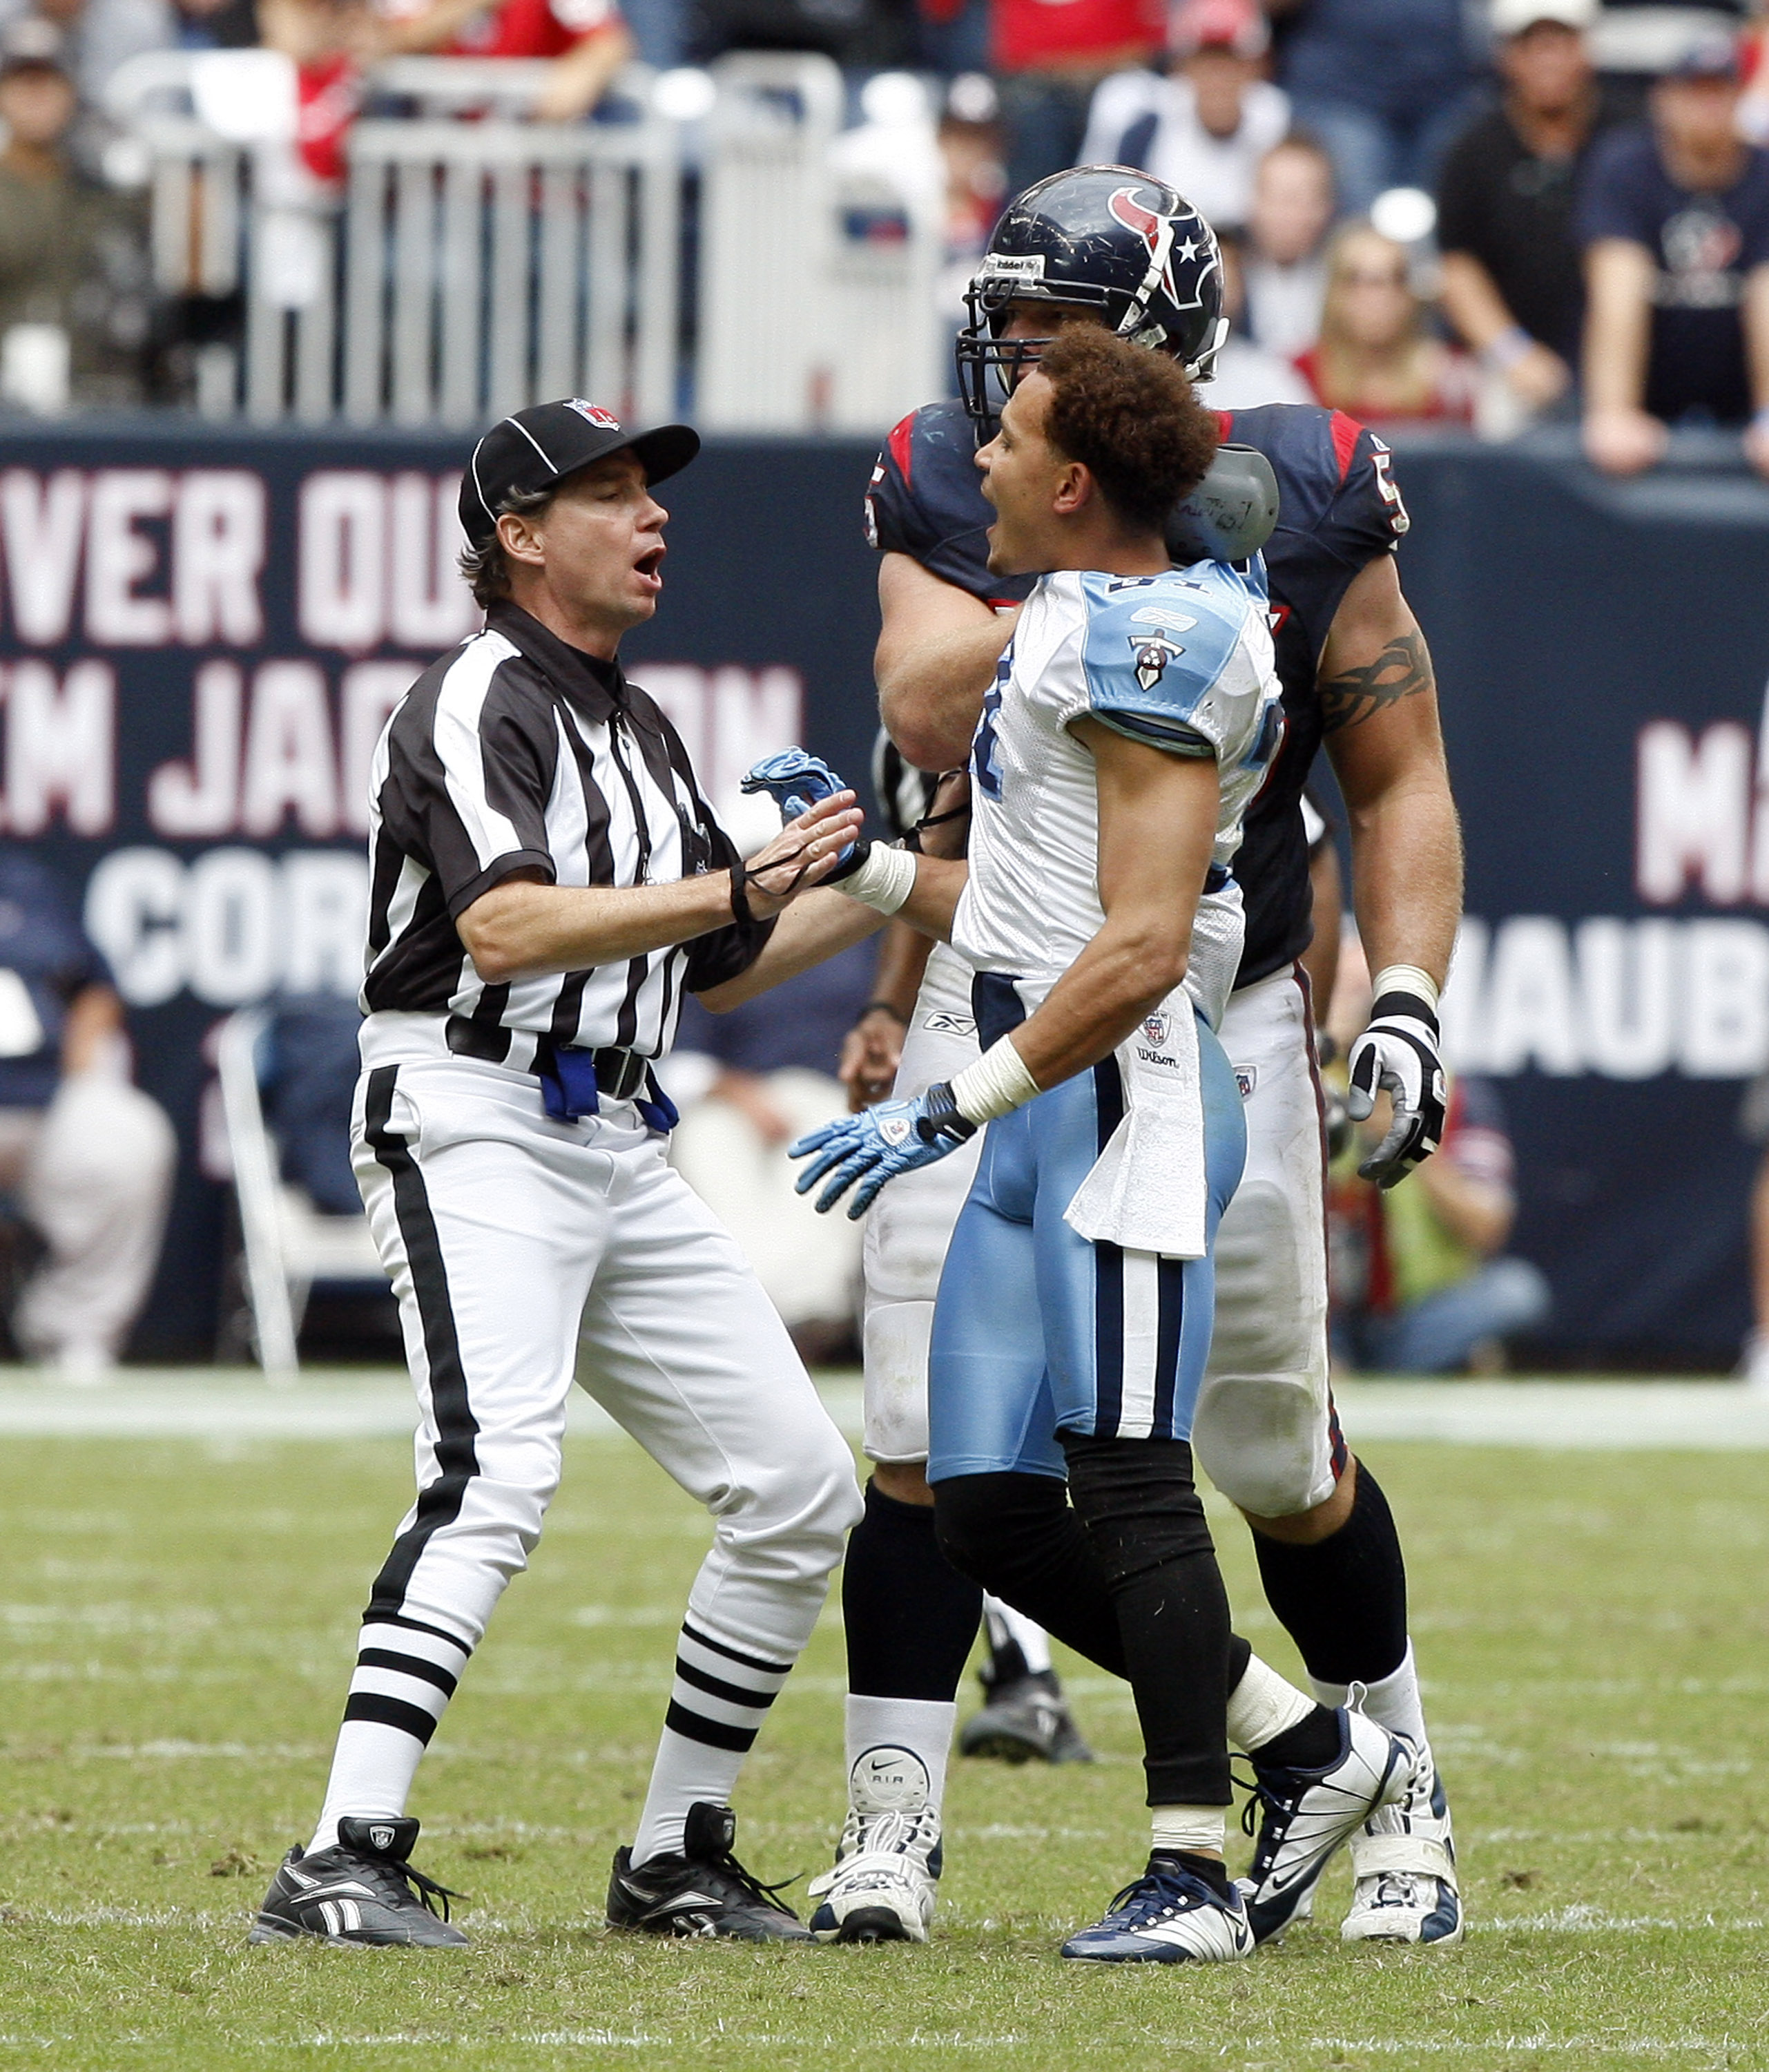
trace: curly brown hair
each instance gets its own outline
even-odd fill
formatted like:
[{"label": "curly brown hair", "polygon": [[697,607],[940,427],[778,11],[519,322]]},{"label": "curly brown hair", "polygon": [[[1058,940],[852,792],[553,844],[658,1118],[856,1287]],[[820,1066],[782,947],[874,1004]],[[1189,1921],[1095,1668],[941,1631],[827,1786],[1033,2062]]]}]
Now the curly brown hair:
[{"label": "curly brown hair", "polygon": [[1036,368],[1053,385],[1045,435],[1064,455],[1089,467],[1107,503],[1127,524],[1139,530],[1160,532],[1172,509],[1202,480],[1215,454],[1220,437],[1216,417],[1196,401],[1190,383],[1176,361],[1162,353],[1117,337],[1095,326],[1069,325],[1044,349]]}]

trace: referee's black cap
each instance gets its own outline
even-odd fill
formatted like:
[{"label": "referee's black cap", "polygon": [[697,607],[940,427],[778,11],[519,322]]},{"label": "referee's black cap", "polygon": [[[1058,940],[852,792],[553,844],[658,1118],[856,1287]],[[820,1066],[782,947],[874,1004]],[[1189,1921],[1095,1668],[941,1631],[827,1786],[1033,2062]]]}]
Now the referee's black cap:
[{"label": "referee's black cap", "polygon": [[566,477],[621,449],[631,449],[645,470],[648,483],[656,483],[687,465],[700,450],[700,435],[690,426],[679,424],[636,431],[623,426],[614,412],[573,397],[531,406],[501,420],[478,442],[462,479],[459,504],[460,523],[470,542],[477,549],[489,541],[506,499],[549,490]]}]

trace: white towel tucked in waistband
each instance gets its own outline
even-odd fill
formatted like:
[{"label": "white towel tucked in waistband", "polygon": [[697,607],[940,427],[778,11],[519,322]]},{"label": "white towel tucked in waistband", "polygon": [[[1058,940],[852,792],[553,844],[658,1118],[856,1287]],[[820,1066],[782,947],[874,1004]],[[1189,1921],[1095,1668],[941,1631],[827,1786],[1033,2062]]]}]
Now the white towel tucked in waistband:
[{"label": "white towel tucked in waistband", "polygon": [[1200,1054],[1192,1001],[1181,986],[1144,1021],[1115,1054],[1124,1089],[1126,1114],[1065,1211],[1065,1220],[1083,1239],[1180,1259],[1202,1257],[1207,1250],[1207,1181]]}]

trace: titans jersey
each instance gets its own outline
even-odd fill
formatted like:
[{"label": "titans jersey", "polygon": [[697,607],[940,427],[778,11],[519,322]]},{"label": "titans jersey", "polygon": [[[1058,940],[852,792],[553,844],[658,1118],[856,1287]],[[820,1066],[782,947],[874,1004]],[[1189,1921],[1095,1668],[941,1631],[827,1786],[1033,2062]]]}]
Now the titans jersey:
[{"label": "titans jersey", "polygon": [[[1322,738],[1322,711],[1316,680],[1320,655],[1335,614],[1352,578],[1380,553],[1392,551],[1409,523],[1382,440],[1342,413],[1311,405],[1277,405],[1217,415],[1225,441],[1256,447],[1272,462],[1280,492],[1279,521],[1264,551],[1285,726],[1283,745],[1264,788],[1249,808],[1237,871],[1246,898],[1246,942],[1237,984],[1249,984],[1286,966],[1307,946],[1311,931],[1307,843],[1300,807],[1303,787]],[[1036,579],[993,577],[987,570],[986,531],[994,516],[981,492],[973,426],[958,401],[926,405],[896,426],[876,465],[865,504],[868,537],[878,550],[905,552],[944,580],[995,605],[1020,602]]]},{"label": "titans jersey", "polygon": [[1090,714],[1112,730],[1179,755],[1214,758],[1219,767],[1220,804],[1212,867],[1196,924],[1187,989],[1213,1026],[1226,1003],[1242,950],[1241,891],[1230,875],[1246,808],[1264,780],[1279,735],[1279,697],[1262,574],[1257,557],[1246,574],[1216,562],[1149,578],[1062,572],[1037,579],[997,671],[974,738],[969,878],[954,919],[952,946],[976,970],[1018,976],[1034,1001],[1078,957],[1105,922],[1098,890],[1098,822],[1095,760],[1069,730],[1076,718]]}]

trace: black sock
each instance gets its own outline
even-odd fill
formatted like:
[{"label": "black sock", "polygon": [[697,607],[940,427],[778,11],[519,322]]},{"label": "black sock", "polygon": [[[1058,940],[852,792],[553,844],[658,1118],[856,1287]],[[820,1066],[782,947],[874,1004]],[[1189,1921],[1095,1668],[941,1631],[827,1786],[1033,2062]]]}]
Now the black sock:
[{"label": "black sock", "polygon": [[1330,1536],[1310,1546],[1287,1544],[1254,1531],[1254,1541],[1263,1588],[1271,1609],[1296,1645],[1311,1675],[1324,1684],[1377,1683],[1402,1666],[1407,1645],[1406,1574],[1401,1546],[1387,1499],[1362,1461],[1358,1462],[1353,1505],[1346,1522]]},{"label": "black sock", "polygon": [[1337,1712],[1318,1704],[1307,1718],[1278,1735],[1253,1753],[1250,1758],[1258,1768],[1270,1766],[1307,1770],[1324,1769],[1339,1758],[1341,1743]]},{"label": "black sock", "polygon": [[935,1485],[937,1527],[942,1547],[953,1566],[1039,1624],[1057,1639],[1114,1675],[1125,1676],[1126,1668],[1114,1599],[1098,1550],[1068,1500],[1063,1482],[1049,1475],[1004,1472],[950,1478]]},{"label": "black sock", "polygon": [[1100,1439],[1063,1433],[1072,1501],[1099,1553],[1115,1605],[1125,1659],[1143,1732],[1150,1805],[1226,1806],[1231,1799],[1225,1733],[1231,1637],[1228,1601],[1193,1478],[1190,1445],[1184,1441],[1155,1439]]},{"label": "black sock", "polygon": [[863,1518],[850,1536],[842,1586],[850,1692],[856,1695],[946,1702],[954,1700],[981,1618],[982,1590],[949,1564],[936,1542],[934,1509],[892,1498],[868,1482]]},{"label": "black sock", "polygon": [[[1174,1853],[1173,1858],[1186,1869],[1207,1883],[1225,1901],[1232,1897],[1232,1885],[1225,1863],[1220,1860],[1183,1851]],[[1169,1852],[1158,1850],[1153,1852],[1154,1857],[1165,1857]]]}]

